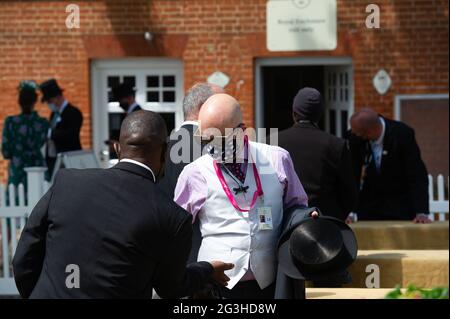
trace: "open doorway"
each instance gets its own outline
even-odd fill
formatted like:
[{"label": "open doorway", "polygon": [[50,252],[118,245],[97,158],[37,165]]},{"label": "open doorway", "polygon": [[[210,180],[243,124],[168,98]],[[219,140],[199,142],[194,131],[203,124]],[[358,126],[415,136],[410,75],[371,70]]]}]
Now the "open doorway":
[{"label": "open doorway", "polygon": [[[323,95],[324,91],[323,66],[267,66],[262,67],[263,87],[263,99],[264,127],[269,128],[277,128],[281,131],[293,125],[292,114],[292,106],[293,100],[299,89],[305,87],[311,87],[316,89]],[[324,128],[322,122],[321,127]]]},{"label": "open doorway", "polygon": [[315,88],[321,92],[325,105],[325,113],[319,125],[324,130],[339,137],[343,137],[348,128],[349,118],[353,112],[353,89],[352,62],[351,58],[341,58],[326,57],[322,58],[268,58],[256,60],[255,77],[256,92],[255,101],[256,127],[263,127],[267,129],[274,128],[281,130],[285,129],[293,125],[292,112],[292,102],[299,89],[307,86]]}]

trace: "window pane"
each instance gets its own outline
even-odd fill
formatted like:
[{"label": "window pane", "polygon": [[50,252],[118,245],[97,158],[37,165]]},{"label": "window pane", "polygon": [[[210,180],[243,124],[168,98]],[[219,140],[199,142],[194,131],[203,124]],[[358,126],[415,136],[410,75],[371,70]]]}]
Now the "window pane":
[{"label": "window pane", "polygon": [[159,87],[159,76],[147,76],[147,87],[151,88],[154,87]]},{"label": "window pane", "polygon": [[108,102],[116,102],[116,101],[113,95],[112,91],[108,91]]},{"label": "window pane", "polygon": [[156,91],[151,91],[147,92],[147,102],[159,102],[160,100],[159,96],[159,92],[158,91],[154,92]]},{"label": "window pane", "polygon": [[175,76],[163,76],[163,87],[175,87]]},{"label": "window pane", "polygon": [[107,84],[108,88],[112,88],[116,86],[120,83],[120,79],[119,76],[108,76],[107,79]]},{"label": "window pane", "polygon": [[163,102],[175,102],[175,91],[164,91],[163,94]]},{"label": "window pane", "polygon": [[124,76],[123,79],[123,83],[131,84],[134,88],[135,86],[135,77],[133,76]]}]

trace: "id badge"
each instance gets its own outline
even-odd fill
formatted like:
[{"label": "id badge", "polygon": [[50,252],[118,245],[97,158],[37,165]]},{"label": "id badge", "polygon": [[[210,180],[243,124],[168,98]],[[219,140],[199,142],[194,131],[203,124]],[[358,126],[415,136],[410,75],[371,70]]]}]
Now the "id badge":
[{"label": "id badge", "polygon": [[259,230],[273,230],[273,223],[272,218],[271,207],[269,206],[263,206],[265,207],[260,207],[257,209],[258,213]]}]

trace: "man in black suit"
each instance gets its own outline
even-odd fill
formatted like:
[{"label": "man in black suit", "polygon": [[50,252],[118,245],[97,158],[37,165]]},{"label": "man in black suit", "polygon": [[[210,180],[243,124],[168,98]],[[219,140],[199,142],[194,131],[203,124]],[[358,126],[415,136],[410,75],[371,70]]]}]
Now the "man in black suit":
[{"label": "man in black suit", "polygon": [[296,172],[302,182],[308,197],[308,202],[311,207],[318,207],[323,214],[335,217],[344,220],[353,209],[356,203],[357,189],[354,179],[349,151],[345,141],[323,131],[318,127],[318,123],[323,114],[324,107],[321,95],[316,89],[306,87],[300,90],[294,99],[293,110],[294,126],[279,133],[278,140],[279,146],[290,152]]},{"label": "man in black suit", "polygon": [[183,100],[183,110],[185,120],[178,130],[173,131],[170,136],[166,157],[164,176],[159,185],[165,191],[167,195],[173,198],[175,189],[179,175],[185,166],[201,156],[201,151],[200,144],[194,138],[194,133],[198,128],[198,115],[201,107],[209,97],[215,94],[224,92],[223,89],[215,85],[206,83],[198,83],[188,90]]},{"label": "man in black suit", "polygon": [[123,82],[113,88],[112,89],[113,96],[115,101],[119,102],[119,106],[126,112],[125,116],[134,112],[142,109],[140,105],[136,102],[135,97],[135,92],[133,84],[127,82]]},{"label": "man in black suit", "polygon": [[119,106],[123,109],[124,113],[109,113],[109,131],[110,133],[109,140],[104,142],[109,146],[110,157],[115,159],[114,147],[114,143],[118,142],[120,134],[120,127],[122,123],[126,116],[132,113],[137,111],[142,110],[141,106],[136,102],[134,85],[128,82],[124,82],[112,88],[113,100],[119,103]]},{"label": "man in black suit", "polygon": [[[159,184],[161,188],[170,198],[174,198],[174,192],[177,182],[179,176],[185,166],[201,156],[201,148],[200,143],[194,139],[194,133],[198,127],[198,115],[201,107],[209,97],[215,94],[224,92],[222,88],[213,84],[203,83],[198,83],[191,88],[186,94],[183,100],[183,109],[185,120],[182,124],[179,130],[172,132],[170,138],[166,155],[164,176]],[[196,262],[198,253],[201,242],[201,236],[197,220],[193,226],[194,231],[193,240],[193,245],[189,259],[190,262]]]},{"label": "man in black suit", "polygon": [[21,296],[25,298],[150,298],[153,287],[161,297],[172,298],[192,294],[210,280],[225,286],[228,279],[224,274],[224,270],[231,269],[233,265],[216,262],[202,262],[186,266],[186,261],[191,247],[192,219],[190,215],[162,193],[155,185],[156,179],[162,169],[167,134],[164,120],[156,113],[141,110],[127,117],[122,126],[120,142],[116,147],[121,162],[111,169],[60,170],[51,189],[38,203],[31,214],[19,241],[13,262],[15,281]]},{"label": "man in black suit", "polygon": [[83,116],[79,109],[68,102],[63,95],[63,91],[59,86],[54,78],[44,82],[39,86],[43,95],[42,102],[46,102],[51,110],[50,125],[46,150],[46,160],[48,169],[47,176],[49,180],[52,176],[54,167],[58,153],[72,151],[81,150],[80,132],[83,121]]},{"label": "man in black suit", "polygon": [[349,135],[350,147],[353,159],[355,176],[360,189],[358,205],[356,212],[359,220],[412,220],[416,223],[429,223],[428,174],[415,138],[414,130],[403,123],[384,118],[371,109],[365,108],[351,116],[351,131]]}]

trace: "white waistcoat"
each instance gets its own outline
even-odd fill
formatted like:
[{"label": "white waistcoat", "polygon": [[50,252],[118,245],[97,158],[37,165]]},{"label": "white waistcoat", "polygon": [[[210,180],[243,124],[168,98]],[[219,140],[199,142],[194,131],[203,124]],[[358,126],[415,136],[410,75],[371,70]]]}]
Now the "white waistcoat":
[{"label": "white waistcoat", "polygon": [[[271,146],[264,144],[250,142],[249,150],[258,170],[264,194],[263,199],[259,198],[251,212],[242,212],[234,208],[223,189],[213,165],[213,159],[208,155],[204,155],[195,162],[208,184],[208,194],[204,205],[198,215],[200,222],[200,228],[203,238],[198,257],[198,261],[212,261],[216,260],[233,263],[235,268],[225,273],[230,277],[228,288],[232,289],[248,270],[249,265],[261,289],[265,288],[274,282],[276,273],[276,246],[281,227],[283,208],[283,186],[279,181],[270,159]],[[256,186],[252,165],[248,164],[244,185],[249,187],[246,194],[242,193],[235,195],[232,189],[238,185],[223,171],[223,175],[239,207],[243,209],[248,209],[252,201]],[[259,230],[258,213],[257,208],[263,206],[270,206],[273,220],[273,230]]]}]

